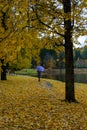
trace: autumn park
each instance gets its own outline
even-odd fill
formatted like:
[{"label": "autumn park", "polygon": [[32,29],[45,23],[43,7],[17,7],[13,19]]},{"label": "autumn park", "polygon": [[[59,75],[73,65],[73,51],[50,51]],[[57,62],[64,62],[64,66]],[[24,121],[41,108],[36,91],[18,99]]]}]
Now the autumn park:
[{"label": "autumn park", "polygon": [[[87,16],[87,0],[0,0],[0,130],[87,130],[87,73]],[[85,37],[85,39],[83,43],[78,39]]]}]

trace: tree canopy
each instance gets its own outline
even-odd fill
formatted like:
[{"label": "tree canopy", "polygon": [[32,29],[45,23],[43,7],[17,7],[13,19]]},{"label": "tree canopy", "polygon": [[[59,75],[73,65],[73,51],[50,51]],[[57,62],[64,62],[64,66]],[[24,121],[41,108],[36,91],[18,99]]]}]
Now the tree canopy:
[{"label": "tree canopy", "polygon": [[[24,48],[25,44],[27,44],[27,47],[25,48],[28,48],[28,42],[29,44],[29,48],[32,48],[34,42],[36,46],[36,42],[36,40],[35,39],[39,37],[39,38],[46,39],[43,46],[45,45],[51,48],[53,48],[57,46],[62,45],[64,46],[64,31],[65,33],[64,24],[64,19],[66,16],[68,20],[70,16],[69,17],[70,14],[64,13],[63,8],[63,6],[64,0],[38,0],[40,1],[34,0],[17,0],[19,1],[13,0],[7,0],[5,1],[1,0],[0,3],[0,18],[1,16],[0,23],[0,58],[5,57],[5,58],[8,57],[7,59],[8,61],[13,59],[17,58],[18,52],[20,52],[21,48]],[[86,13],[87,9],[87,2],[85,2],[85,0],[76,1],[78,0],[72,0],[71,2],[71,24],[73,27],[73,37],[75,38],[71,39],[76,43],[77,43],[77,38],[81,35],[86,35],[87,29],[87,17]],[[39,48],[42,45],[40,43],[40,46],[38,45],[39,47],[36,48]],[[34,51],[34,50],[35,49],[31,50]],[[36,31],[36,35],[35,33]],[[34,38],[33,36],[34,34]]]}]

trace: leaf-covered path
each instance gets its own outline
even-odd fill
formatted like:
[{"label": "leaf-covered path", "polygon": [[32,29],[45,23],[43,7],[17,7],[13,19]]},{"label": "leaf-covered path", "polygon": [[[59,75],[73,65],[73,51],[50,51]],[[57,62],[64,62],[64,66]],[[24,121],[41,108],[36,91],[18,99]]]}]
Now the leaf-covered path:
[{"label": "leaf-covered path", "polygon": [[75,84],[75,88],[76,98],[79,102],[80,103],[71,103],[61,102],[64,98],[65,94],[63,93],[65,92],[64,83],[56,81],[44,79],[41,79],[41,82],[37,82],[37,78],[17,76],[9,76],[7,81],[0,81],[0,130],[87,130],[87,86],[82,84]]}]

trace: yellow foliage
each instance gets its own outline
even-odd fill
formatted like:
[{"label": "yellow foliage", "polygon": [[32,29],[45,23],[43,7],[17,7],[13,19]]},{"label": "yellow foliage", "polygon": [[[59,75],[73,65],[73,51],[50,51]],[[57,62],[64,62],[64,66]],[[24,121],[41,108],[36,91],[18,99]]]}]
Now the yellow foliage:
[{"label": "yellow foliage", "polygon": [[37,78],[35,78],[24,76],[8,76],[8,80],[3,82],[4,81],[0,81],[0,129],[3,130],[8,130],[6,129],[13,130],[62,130],[87,130],[87,86],[86,84],[82,84],[76,83],[75,85],[75,90],[77,100],[78,98],[79,103],[71,103],[61,102],[64,98],[64,94],[65,90],[64,83],[58,81],[43,79],[39,82],[38,83]]},{"label": "yellow foliage", "polygon": [[[42,0],[38,1],[34,0],[10,0],[0,0],[0,18],[1,16],[0,23],[0,50],[1,50],[0,54],[0,58],[4,57],[6,61],[10,61],[14,62],[13,60],[17,59],[17,56],[20,55],[21,51],[20,53],[21,48],[23,48],[25,49],[26,57],[30,59],[29,60],[33,59],[32,58],[39,62],[39,54],[41,49],[44,48],[51,49],[55,49],[56,52],[59,53],[58,51],[60,51],[64,49],[64,47],[62,47],[56,46],[59,44],[60,45],[64,43],[64,37],[61,38],[61,33],[63,36],[66,30],[64,28],[64,19],[67,20],[71,19],[75,21],[75,25],[73,26],[77,26],[77,27],[73,27],[73,30],[72,35],[77,38],[76,39],[80,36],[78,35],[86,35],[87,31],[85,28],[84,24],[86,24],[86,18],[87,20],[86,13],[86,8],[87,2],[84,2],[87,0],[82,0],[79,2],[77,2],[72,1],[71,8],[71,13],[64,13],[63,8],[63,2],[61,1],[56,2],[58,1]],[[41,42],[38,38],[39,34],[42,34],[43,39],[42,37]],[[74,7],[76,2],[77,5],[77,3],[80,5],[75,7]],[[40,23],[42,23],[47,26],[44,26]],[[31,61],[29,61],[30,64]],[[75,13],[74,11],[75,8]],[[82,31],[79,30],[81,30],[82,28]],[[57,43],[57,45],[56,44],[54,43]],[[38,15],[38,19],[37,17]],[[73,21],[72,22],[73,25]]]}]

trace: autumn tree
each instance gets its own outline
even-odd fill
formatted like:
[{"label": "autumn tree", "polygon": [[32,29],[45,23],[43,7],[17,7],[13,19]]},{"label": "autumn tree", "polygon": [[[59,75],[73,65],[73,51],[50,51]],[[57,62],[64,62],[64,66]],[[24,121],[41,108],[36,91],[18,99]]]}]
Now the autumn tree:
[{"label": "autumn tree", "polygon": [[[1,16],[0,23],[0,51],[1,69],[1,80],[6,80],[6,69],[7,69],[6,65],[8,62],[18,68],[22,68],[27,67],[27,68],[31,66],[31,61],[33,56],[34,57],[37,59],[38,59],[37,56],[39,52],[37,49],[39,47],[37,46],[39,41],[37,37],[37,29],[36,31],[33,29],[31,30],[29,19],[30,16],[29,15],[30,4],[28,0],[20,1],[12,0],[14,1],[8,1],[10,0],[3,1],[1,0],[0,3],[0,18]],[[4,66],[4,67],[1,66],[5,65]]]},{"label": "autumn tree", "polygon": [[[44,37],[48,36],[49,37],[53,37],[57,40],[54,40],[54,44],[56,48],[57,47],[61,45],[65,48],[65,65],[66,69],[65,80],[65,100],[69,102],[74,102],[76,101],[75,97],[74,82],[74,73],[73,56],[73,43],[78,36],[79,38],[79,35],[84,35],[86,34],[86,28],[87,16],[85,15],[87,10],[86,8],[86,4],[85,0],[79,0],[81,1],[73,0],[47,0],[41,1],[43,0],[35,0],[33,4],[32,5],[32,9],[36,16],[35,16],[37,19],[39,23],[40,28],[39,32],[40,31]],[[83,30],[83,34],[82,33]],[[50,43],[51,45],[51,42]]]},{"label": "autumn tree", "polygon": [[7,43],[4,45],[6,39],[10,36],[11,32],[12,29],[10,29],[11,25],[9,19],[9,8],[8,4],[10,4],[9,1],[5,1],[5,2],[1,0],[0,3],[0,54],[1,68],[1,80],[6,80],[6,65],[5,61],[6,53],[5,54],[6,50]]}]

